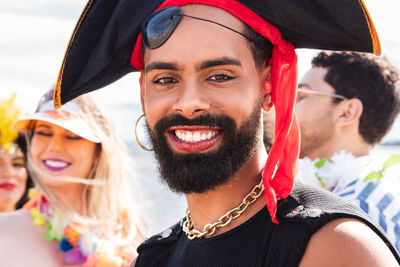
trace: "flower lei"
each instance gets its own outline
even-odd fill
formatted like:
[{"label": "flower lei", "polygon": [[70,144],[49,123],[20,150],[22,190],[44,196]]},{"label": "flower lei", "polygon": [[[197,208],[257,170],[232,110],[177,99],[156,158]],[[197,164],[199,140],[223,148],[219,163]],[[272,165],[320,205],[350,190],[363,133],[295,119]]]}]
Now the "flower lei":
[{"label": "flower lei", "polygon": [[30,189],[29,194],[30,200],[24,205],[23,209],[30,211],[33,218],[33,223],[38,226],[43,226],[47,228],[44,238],[46,242],[56,241],[60,242],[59,249],[64,252],[64,259],[67,264],[72,265],[81,265],[85,267],[128,267],[132,258],[130,257],[122,257],[116,256],[111,252],[112,250],[107,242],[92,233],[84,234],[79,233],[74,227],[67,225],[57,213],[51,211],[50,204],[46,198],[35,189]]},{"label": "flower lei", "polygon": [[340,191],[349,183],[359,178],[364,183],[374,180],[381,181],[384,175],[384,172],[389,168],[400,163],[400,155],[392,155],[385,161],[378,171],[374,171],[370,172],[372,165],[372,160],[369,156],[357,157],[353,156],[352,154],[345,151],[336,152],[330,159],[325,158],[312,160],[307,157],[301,160],[298,166],[298,173],[297,178],[307,183],[327,190],[335,193]]}]

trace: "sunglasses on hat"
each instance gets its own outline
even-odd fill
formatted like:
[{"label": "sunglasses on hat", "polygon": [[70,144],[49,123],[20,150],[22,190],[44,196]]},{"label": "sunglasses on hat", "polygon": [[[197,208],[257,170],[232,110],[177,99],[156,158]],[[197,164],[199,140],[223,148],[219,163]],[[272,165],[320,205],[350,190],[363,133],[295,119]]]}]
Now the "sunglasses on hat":
[{"label": "sunglasses on hat", "polygon": [[141,26],[141,30],[142,40],[144,46],[149,49],[154,49],[158,48],[164,44],[170,37],[175,30],[181,20],[182,17],[187,17],[195,19],[212,23],[230,30],[242,36],[251,42],[256,43],[251,38],[240,32],[236,30],[224,25],[217,22],[206,19],[188,15],[183,14],[182,8],[176,6],[172,6],[161,9],[149,15],[143,22]]}]

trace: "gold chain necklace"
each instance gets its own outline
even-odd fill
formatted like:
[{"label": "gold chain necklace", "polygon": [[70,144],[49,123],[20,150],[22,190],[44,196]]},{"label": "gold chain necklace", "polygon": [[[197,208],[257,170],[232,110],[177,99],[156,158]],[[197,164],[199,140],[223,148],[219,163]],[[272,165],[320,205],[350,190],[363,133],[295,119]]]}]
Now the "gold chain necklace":
[{"label": "gold chain necklace", "polygon": [[217,222],[206,224],[202,231],[194,229],[193,222],[191,218],[191,214],[189,209],[187,209],[186,214],[186,218],[182,225],[183,230],[190,240],[197,238],[202,238],[206,236],[208,237],[213,235],[217,228],[223,227],[227,225],[237,218],[246,210],[249,205],[253,203],[257,200],[264,190],[264,186],[261,180],[261,182],[255,186],[249,194],[245,196],[241,203],[236,207],[232,209],[219,218]]}]

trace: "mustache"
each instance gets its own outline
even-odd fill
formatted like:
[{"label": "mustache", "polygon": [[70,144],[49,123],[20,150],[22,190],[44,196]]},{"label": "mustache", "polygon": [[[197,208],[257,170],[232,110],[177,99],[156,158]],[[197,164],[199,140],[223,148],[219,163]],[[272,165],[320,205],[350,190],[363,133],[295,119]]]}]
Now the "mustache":
[{"label": "mustache", "polygon": [[[238,124],[230,117],[223,115],[212,115],[209,113],[204,113],[193,119],[188,119],[180,114],[176,114],[163,117],[156,123],[151,130],[147,124],[147,132],[152,144],[162,180],[172,191],[180,193],[203,193],[214,189],[218,186],[225,183],[254,155],[261,131],[260,124],[261,105],[258,105],[246,120],[237,127]],[[168,135],[165,134],[170,127],[179,126],[194,126],[192,125],[217,127],[223,130],[223,139],[220,146],[217,150],[204,153],[175,153],[167,141]]]},{"label": "mustache", "polygon": [[236,129],[236,124],[233,119],[227,116],[219,115],[203,114],[193,119],[189,119],[179,114],[175,114],[163,118],[158,121],[155,126],[155,131],[158,133],[162,133],[166,131],[170,128],[176,126],[194,126],[192,125],[200,126],[204,126],[217,127],[223,129]]}]

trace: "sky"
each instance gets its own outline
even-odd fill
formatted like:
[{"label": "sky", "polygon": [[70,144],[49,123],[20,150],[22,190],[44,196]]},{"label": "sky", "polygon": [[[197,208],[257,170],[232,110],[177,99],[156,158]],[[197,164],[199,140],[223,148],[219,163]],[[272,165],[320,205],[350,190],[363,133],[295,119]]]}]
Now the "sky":
[{"label": "sky", "polygon": [[[86,2],[81,0],[0,0],[0,98],[7,97],[16,91],[19,103],[26,112],[32,112],[41,95],[51,88],[57,77],[66,47],[77,20]],[[397,24],[392,22],[398,20],[398,10],[400,10],[400,0],[364,0],[374,23],[381,41],[382,54],[386,56],[400,69],[400,36]],[[123,105],[139,105],[138,74],[130,74],[119,81],[95,93],[98,99],[111,109]],[[299,60],[299,77],[301,77],[310,66],[309,61],[316,52],[315,50],[298,50]],[[397,123],[390,135],[392,139],[400,135],[400,123]],[[139,116],[140,110],[135,116]]]}]

